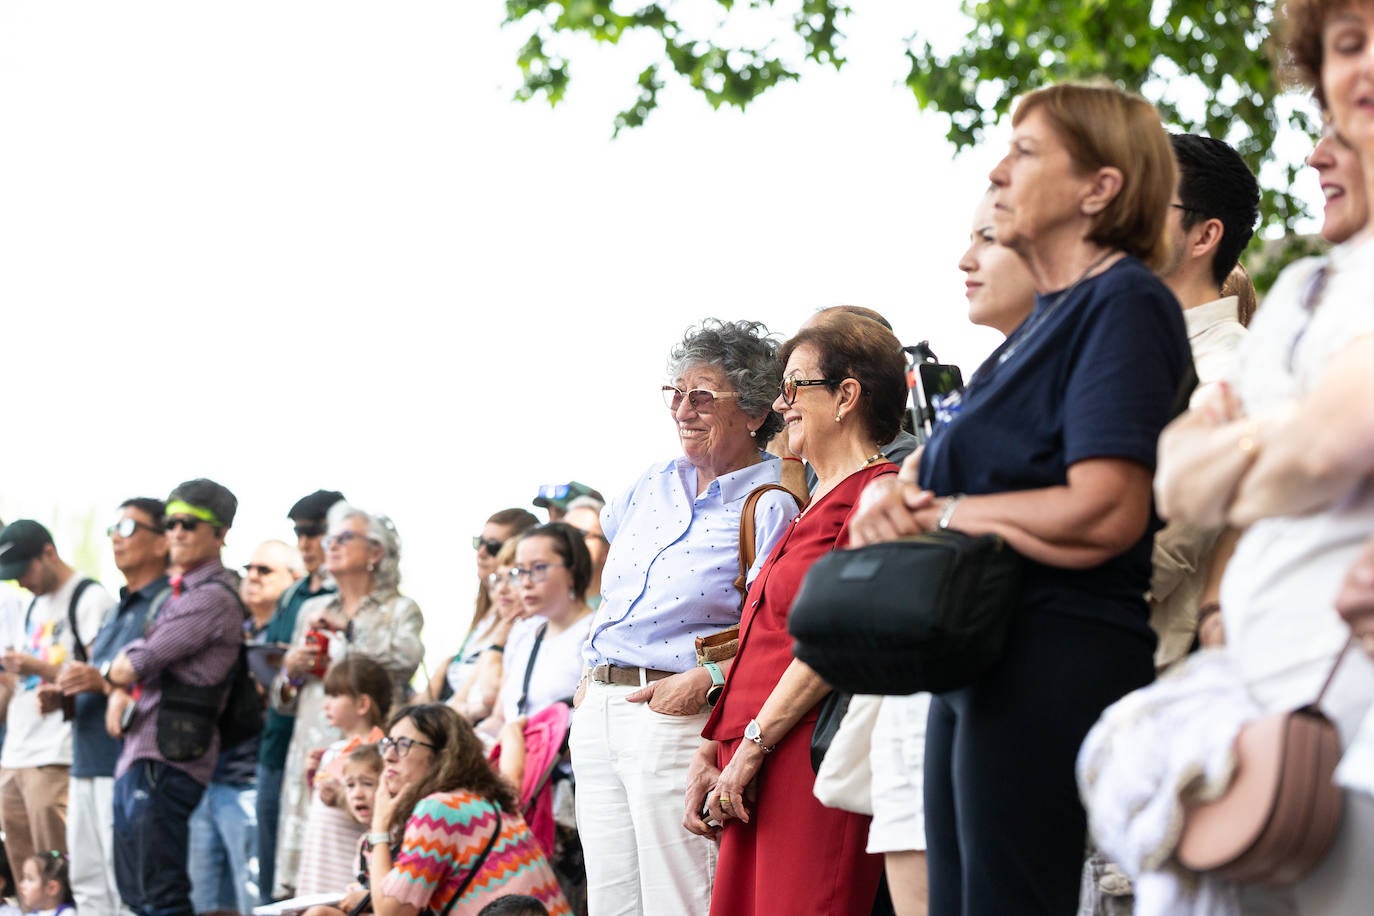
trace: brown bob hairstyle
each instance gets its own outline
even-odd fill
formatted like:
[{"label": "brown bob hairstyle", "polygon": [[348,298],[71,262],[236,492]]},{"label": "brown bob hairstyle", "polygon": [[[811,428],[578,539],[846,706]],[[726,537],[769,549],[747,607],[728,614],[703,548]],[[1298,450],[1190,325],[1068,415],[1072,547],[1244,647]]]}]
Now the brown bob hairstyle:
[{"label": "brown bob hairstyle", "polygon": [[[871,318],[839,309],[826,311],[824,320],[799,332],[782,346],[779,356],[783,366],[799,346],[810,345],[817,351],[820,371],[824,378],[842,380],[850,377],[859,382],[862,392],[855,410],[856,416],[878,446],[884,446],[895,438],[901,426],[908,390],[906,383],[906,361],[899,341],[890,330]],[[838,382],[826,385],[827,390],[837,391]]]},{"label": "brown bob hairstyle", "polygon": [[1142,98],[1105,81],[1086,83],[1063,83],[1036,90],[1020,98],[1012,118],[1015,126],[1033,111],[1041,111],[1077,165],[1086,173],[1112,166],[1122,173],[1122,186],[1115,198],[1093,217],[1088,239],[1101,245],[1120,248],[1158,271],[1168,260],[1167,218],[1169,203],[1177,183],[1177,168],[1170,141],[1155,108]]},{"label": "brown bob hairstyle", "polygon": [[1352,7],[1354,0],[1284,0],[1280,9],[1277,33],[1280,40],[1278,52],[1280,70],[1287,79],[1311,90],[1316,101],[1324,109],[1327,105],[1320,76],[1324,65],[1324,52],[1322,36],[1328,18],[1334,13]]}]

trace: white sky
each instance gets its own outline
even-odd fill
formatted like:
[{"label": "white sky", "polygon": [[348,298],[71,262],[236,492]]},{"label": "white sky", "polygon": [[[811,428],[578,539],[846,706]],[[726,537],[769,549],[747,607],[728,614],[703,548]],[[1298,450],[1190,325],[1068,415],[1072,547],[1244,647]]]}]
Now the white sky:
[{"label": "white sky", "polygon": [[[708,317],[759,319],[785,337],[815,308],[848,301],[885,312],[905,343],[928,338],[942,357],[972,370],[996,338],[967,324],[957,261],[997,146],[953,159],[941,118],[920,113],[906,87],[902,39],[916,30],[947,43],[960,29],[954,0],[914,4],[855,0],[842,72],[807,67],[803,82],[774,90],[744,112],[719,110],[672,84],[646,126],[610,140],[613,113],[627,104],[649,48],[574,46],[572,91],[562,106],[511,103],[520,34],[499,30],[500,0],[379,3],[277,2],[7,3],[0,7],[0,371],[10,411],[0,452],[0,518],[35,517],[49,524],[67,556],[91,511],[104,521],[127,495],[158,495],[187,477],[210,476],[235,490],[241,506],[225,560],[242,564],[260,539],[291,535],[284,513],[295,499],[320,486],[343,490],[358,506],[392,515],[404,540],[403,587],[426,611],[431,662],[449,651],[469,618],[475,582],[469,538],[493,510],[529,503],[539,483],[579,479],[610,494],[625,489],[648,464],[676,453],[675,435],[658,395],[668,350],[688,326]],[[106,555],[101,577],[120,582]]]}]

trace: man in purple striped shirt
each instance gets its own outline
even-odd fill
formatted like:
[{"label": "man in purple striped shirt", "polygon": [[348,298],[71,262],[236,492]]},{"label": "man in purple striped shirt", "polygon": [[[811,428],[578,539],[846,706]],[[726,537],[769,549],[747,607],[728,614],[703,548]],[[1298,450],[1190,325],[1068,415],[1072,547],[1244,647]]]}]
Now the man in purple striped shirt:
[{"label": "man in purple striped shirt", "polygon": [[[170,549],[172,594],[151,618],[142,638],[133,641],[101,671],[113,686],[107,710],[107,729],[125,740],[114,776],[115,875],[123,902],[139,916],[193,916],[187,867],[189,819],[211,777],[220,745],[216,721],[227,694],[227,679],[239,651],[244,613],[237,597],[237,577],[222,566],[221,551],[238,504],[232,492],[216,482],[199,478],[179,485],[168,497],[165,526]],[[202,704],[200,714],[183,708],[196,699]],[[163,697],[175,697],[183,710],[179,713]]]}]

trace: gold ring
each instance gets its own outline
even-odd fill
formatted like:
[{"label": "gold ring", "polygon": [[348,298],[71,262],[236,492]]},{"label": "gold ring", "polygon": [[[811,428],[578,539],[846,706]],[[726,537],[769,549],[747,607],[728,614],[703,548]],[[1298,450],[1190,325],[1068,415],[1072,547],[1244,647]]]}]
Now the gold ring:
[{"label": "gold ring", "polygon": [[718,802],[722,807],[731,805],[731,800],[729,796],[723,794],[718,797]]}]

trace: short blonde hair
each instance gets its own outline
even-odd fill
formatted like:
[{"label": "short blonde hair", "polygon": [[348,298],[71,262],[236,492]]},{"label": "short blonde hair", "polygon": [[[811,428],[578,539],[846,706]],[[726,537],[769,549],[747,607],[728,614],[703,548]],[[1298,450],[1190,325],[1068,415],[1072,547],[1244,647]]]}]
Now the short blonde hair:
[{"label": "short blonde hair", "polygon": [[1144,99],[1106,82],[1063,83],[1036,90],[1020,98],[1012,119],[1015,126],[1033,111],[1041,111],[1066,147],[1073,161],[1086,172],[1112,166],[1121,172],[1122,189],[1093,219],[1088,238],[1097,244],[1121,248],[1157,270],[1168,262],[1169,244],[1166,230],[1169,202],[1177,184],[1177,169],[1172,147],[1155,108]]}]

